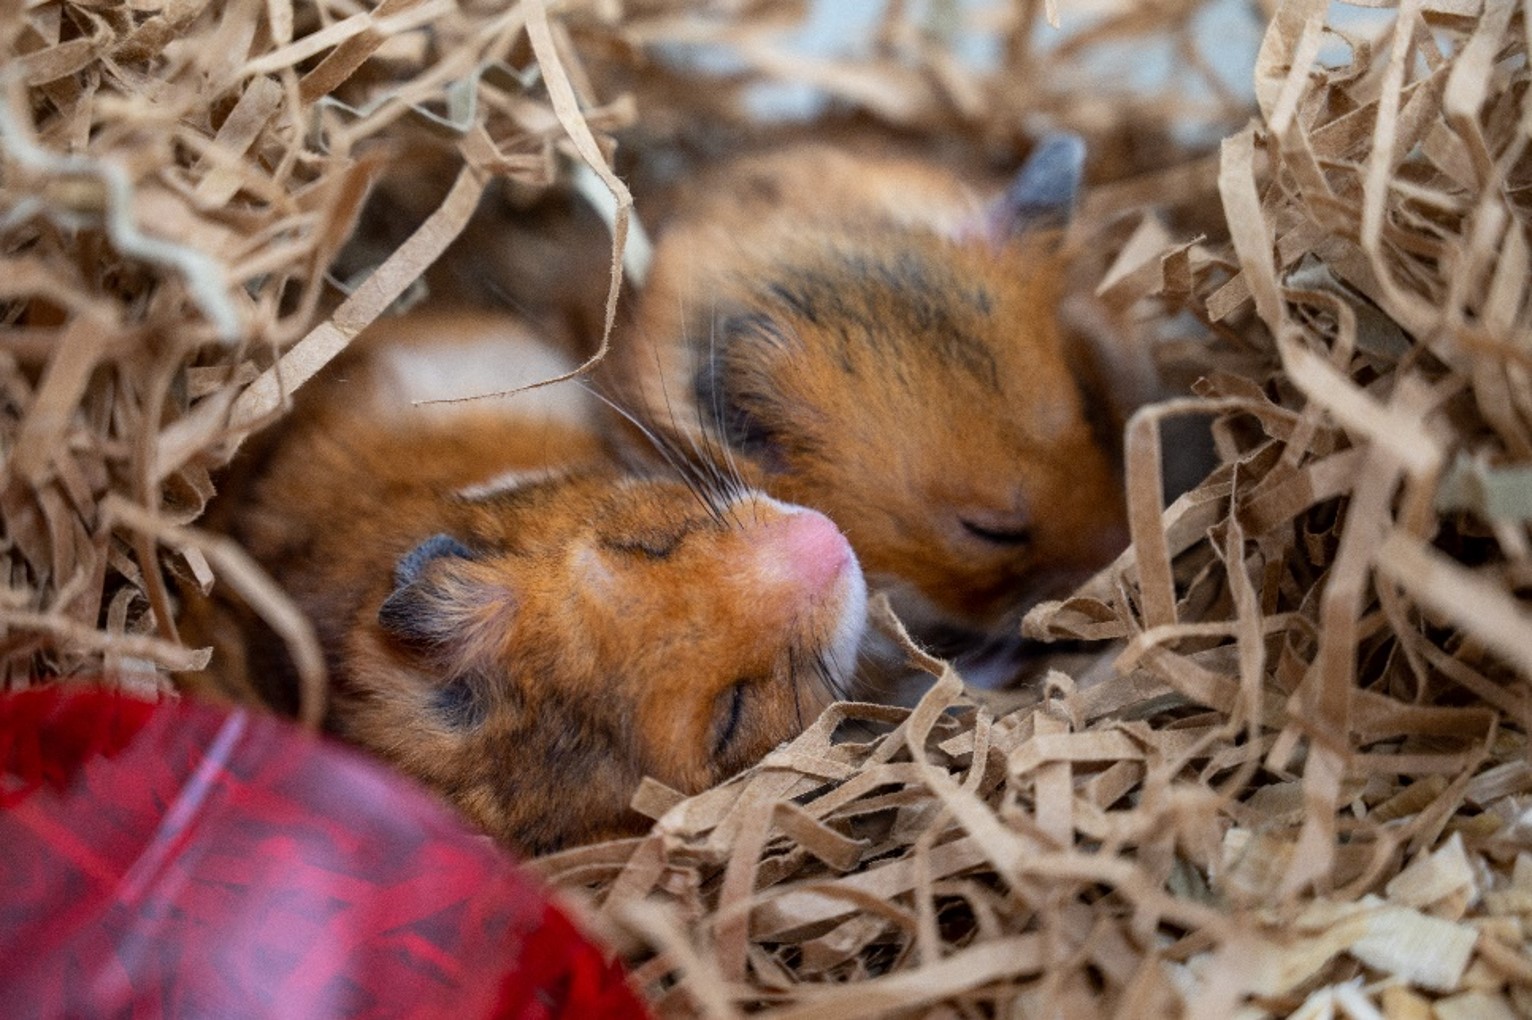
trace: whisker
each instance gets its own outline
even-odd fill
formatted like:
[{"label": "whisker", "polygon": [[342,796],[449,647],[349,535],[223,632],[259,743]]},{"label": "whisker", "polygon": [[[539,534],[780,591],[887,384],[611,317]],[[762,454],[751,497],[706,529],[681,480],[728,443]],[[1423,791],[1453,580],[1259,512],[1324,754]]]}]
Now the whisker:
[{"label": "whisker", "polygon": [[[815,661],[816,669],[825,687],[836,701],[847,701],[852,700],[848,686],[842,686],[842,681],[836,679],[835,672],[826,659],[823,651],[815,652]],[[850,678],[849,674],[843,679],[849,683]]]},{"label": "whisker", "polygon": [[[710,379],[709,391],[711,400],[714,426],[713,432],[719,437],[718,443],[723,453],[725,463],[737,493],[748,489],[728,438],[728,433],[722,410],[718,373],[717,329],[718,321],[716,307],[710,325],[708,367]],[[701,417],[701,408],[699,403],[697,416]]]},{"label": "whisker", "polygon": [[651,445],[670,469],[718,524],[725,524],[715,500],[706,489],[702,480],[696,477],[693,466],[668,440],[633,413],[586,381],[580,380],[580,386],[633,426]]},{"label": "whisker", "polygon": [[717,495],[723,512],[729,515],[734,521],[736,526],[740,525],[735,509],[741,490],[735,488],[732,479],[725,474],[713,452],[713,447],[701,422],[699,409],[698,414],[699,435],[703,438],[700,447],[696,438],[688,435],[688,442],[700,467],[708,473],[713,492]]},{"label": "whisker", "polygon": [[[705,467],[726,510],[738,526],[738,520],[732,510],[741,494],[748,489],[734,464],[727,472],[718,454],[719,448],[728,456],[728,445],[721,428],[709,429],[703,418],[701,401],[693,400],[692,407],[696,428],[695,434],[688,436],[689,445],[700,464]],[[709,321],[710,354],[716,332],[716,303]],[[692,347],[687,331],[686,317],[681,317],[683,348],[690,351]],[[669,407],[668,385],[663,373],[663,367],[657,364],[662,389]],[[714,363],[710,355],[708,364],[711,372]],[[672,409],[672,421],[680,432]]]},{"label": "whisker", "polygon": [[[696,437],[688,434],[685,438],[693,453],[689,458],[678,443],[672,440],[674,450],[688,465],[699,485],[707,492],[713,516],[722,524],[731,502],[728,492],[721,485],[716,464],[702,453],[697,444]],[[658,348],[654,348],[653,353],[662,396],[674,435],[683,435],[669,391],[668,383]]]},{"label": "whisker", "polygon": [[788,656],[789,680],[793,694],[794,716],[799,733],[807,727],[804,718],[802,700],[802,687],[799,679],[798,654],[796,649],[790,649]]}]

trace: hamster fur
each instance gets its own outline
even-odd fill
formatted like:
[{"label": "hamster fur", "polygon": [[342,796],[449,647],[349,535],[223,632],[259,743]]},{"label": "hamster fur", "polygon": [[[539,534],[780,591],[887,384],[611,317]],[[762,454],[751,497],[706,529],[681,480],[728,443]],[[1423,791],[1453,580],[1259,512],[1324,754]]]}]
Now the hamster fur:
[{"label": "hamster fur", "polygon": [[973,637],[1014,623],[1027,605],[1082,580],[1126,546],[1124,499],[1113,456],[1093,430],[1055,313],[1062,279],[1056,232],[1036,223],[1073,199],[1073,186],[1055,143],[1030,161],[1009,193],[989,197],[935,164],[897,156],[854,154],[823,145],[801,144],[723,166],[662,231],[631,329],[614,352],[611,377],[658,420],[727,445],[751,481],[776,497],[822,510],[845,531],[873,585],[886,588],[918,634],[967,633]]},{"label": "hamster fur", "polygon": [[618,466],[600,438],[587,393],[565,384],[492,400],[412,407],[413,401],[477,395],[547,378],[568,367],[513,320],[479,313],[407,316],[378,324],[343,362],[308,388],[236,504],[232,531],[313,620],[328,661],[333,693],[326,726],[442,791],[493,836],[530,854],[627,832],[642,821],[627,806],[643,775],[694,793],[747,766],[811,721],[851,671],[865,619],[865,586],[851,547],[825,517],[741,487],[635,475]]}]

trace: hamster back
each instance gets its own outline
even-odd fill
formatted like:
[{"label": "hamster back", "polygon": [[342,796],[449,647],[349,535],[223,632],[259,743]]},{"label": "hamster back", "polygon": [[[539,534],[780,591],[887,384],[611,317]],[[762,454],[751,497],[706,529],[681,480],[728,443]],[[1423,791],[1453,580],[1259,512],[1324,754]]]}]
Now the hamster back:
[{"label": "hamster back", "polygon": [[1007,614],[1097,569],[1126,543],[1123,502],[1113,459],[1092,430],[1055,314],[1061,283],[1056,234],[1036,223],[1073,194],[1068,156],[1055,141],[1027,164],[1012,191],[987,199],[945,170],[903,158],[856,156],[823,146],[800,146],[736,163],[662,234],[631,333],[620,347],[616,369],[655,418],[681,433],[705,431],[727,443],[755,483],[776,496],[822,510],[844,529],[872,582],[890,589],[900,611],[918,627],[990,627]]},{"label": "hamster back", "polygon": [[559,365],[512,321],[412,316],[373,331],[360,353],[308,391],[252,484],[234,531],[315,622],[335,686],[327,726],[441,790],[490,833],[526,852],[538,852],[631,830],[639,821],[627,805],[644,774],[687,792],[696,792],[751,763],[810,722],[849,675],[864,622],[865,588],[852,549],[827,518],[747,489],[626,473],[611,462],[578,388],[535,390],[502,400],[413,407],[412,400],[470,395],[547,377]]}]

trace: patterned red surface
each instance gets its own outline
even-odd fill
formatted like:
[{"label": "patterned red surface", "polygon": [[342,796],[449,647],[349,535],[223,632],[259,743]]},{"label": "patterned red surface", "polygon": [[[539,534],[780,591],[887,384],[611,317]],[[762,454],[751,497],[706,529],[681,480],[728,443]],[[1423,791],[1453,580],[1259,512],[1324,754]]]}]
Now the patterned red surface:
[{"label": "patterned red surface", "polygon": [[268,717],[189,703],[149,704],[114,695],[41,689],[0,698],[0,1012],[6,1016],[431,1017],[642,1017],[615,964],[609,964],[508,858],[425,793],[369,760]]}]

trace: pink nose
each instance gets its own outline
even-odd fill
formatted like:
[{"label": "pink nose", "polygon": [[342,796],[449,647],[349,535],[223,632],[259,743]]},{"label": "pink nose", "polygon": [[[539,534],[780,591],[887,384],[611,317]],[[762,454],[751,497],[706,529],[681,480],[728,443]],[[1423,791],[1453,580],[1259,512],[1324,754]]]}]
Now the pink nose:
[{"label": "pink nose", "polygon": [[787,517],[777,524],[775,537],[782,560],[799,582],[812,591],[820,591],[838,579],[854,558],[849,543],[829,518],[813,510],[803,510]]}]

